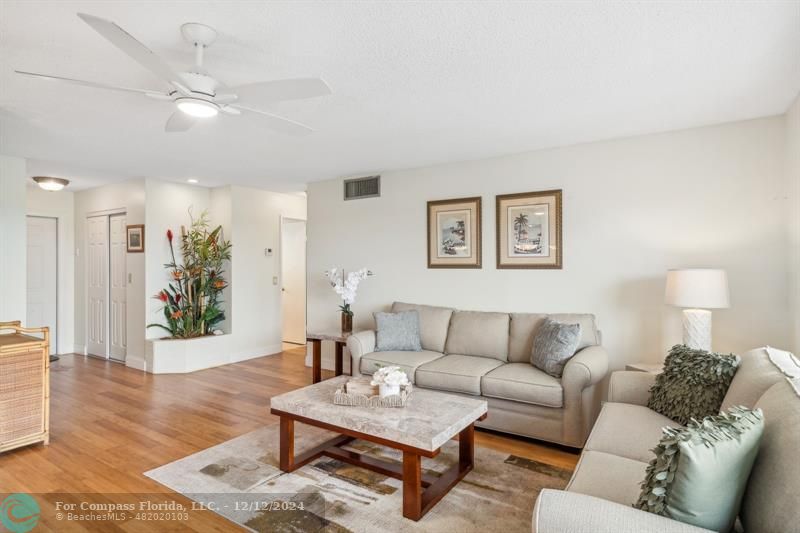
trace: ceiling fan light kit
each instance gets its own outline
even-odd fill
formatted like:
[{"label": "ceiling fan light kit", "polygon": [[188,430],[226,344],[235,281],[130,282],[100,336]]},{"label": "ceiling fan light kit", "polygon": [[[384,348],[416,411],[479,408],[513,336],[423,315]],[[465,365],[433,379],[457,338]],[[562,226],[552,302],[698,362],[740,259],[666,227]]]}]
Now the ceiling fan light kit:
[{"label": "ceiling fan light kit", "polygon": [[[149,90],[116,86],[107,84],[17,70],[19,74],[40,79],[47,79],[96,88],[142,94],[154,100],[171,101],[178,108],[168,119],[164,130],[168,132],[182,132],[191,129],[199,119],[212,118],[220,113],[235,116],[243,113],[258,117],[268,127],[276,131],[292,135],[301,135],[314,131],[308,126],[257,108],[259,104],[329,95],[331,91],[327,84],[320,78],[300,78],[253,83],[229,88],[210,75],[203,66],[204,52],[217,38],[216,30],[202,23],[186,23],[181,26],[181,33],[185,41],[194,47],[194,65],[185,72],[177,72],[144,45],[112,21],[79,12],[77,16],[108,41],[154,75],[169,87],[168,91]],[[218,87],[224,87],[224,93],[217,94]],[[244,100],[244,105],[239,105],[240,98]]]},{"label": "ceiling fan light kit", "polygon": [[69,184],[69,180],[63,178],[40,176],[36,176],[32,178],[34,182],[36,182],[40,188],[44,190],[53,192],[61,190]]},{"label": "ceiling fan light kit", "polygon": [[187,115],[198,118],[208,118],[216,116],[219,111],[219,106],[211,102],[198,98],[186,97],[182,97],[175,100],[178,109]]}]

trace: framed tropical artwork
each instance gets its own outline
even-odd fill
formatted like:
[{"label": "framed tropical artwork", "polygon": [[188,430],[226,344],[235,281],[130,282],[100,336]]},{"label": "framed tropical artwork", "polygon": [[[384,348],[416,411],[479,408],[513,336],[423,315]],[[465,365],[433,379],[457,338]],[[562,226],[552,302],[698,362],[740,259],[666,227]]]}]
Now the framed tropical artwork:
[{"label": "framed tropical artwork", "polygon": [[481,268],[481,198],[477,197],[446,200],[432,201],[427,202],[427,222],[428,268]]},{"label": "framed tropical artwork", "polygon": [[549,190],[545,191],[503,195],[496,196],[496,231],[497,269],[562,269],[562,190]]}]

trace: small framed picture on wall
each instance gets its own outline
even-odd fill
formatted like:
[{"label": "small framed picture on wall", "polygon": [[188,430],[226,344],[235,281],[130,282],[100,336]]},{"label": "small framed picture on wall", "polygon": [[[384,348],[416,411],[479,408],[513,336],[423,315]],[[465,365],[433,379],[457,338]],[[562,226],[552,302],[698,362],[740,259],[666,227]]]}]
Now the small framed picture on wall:
[{"label": "small framed picture on wall", "polygon": [[562,190],[549,190],[545,191],[502,195],[496,196],[496,231],[497,269],[562,269]]},{"label": "small framed picture on wall", "polygon": [[127,253],[140,253],[144,252],[144,226],[143,224],[136,225],[126,225],[127,237]]},{"label": "small framed picture on wall", "polygon": [[432,201],[427,202],[427,222],[428,268],[481,268],[481,197],[476,197],[446,200]]}]

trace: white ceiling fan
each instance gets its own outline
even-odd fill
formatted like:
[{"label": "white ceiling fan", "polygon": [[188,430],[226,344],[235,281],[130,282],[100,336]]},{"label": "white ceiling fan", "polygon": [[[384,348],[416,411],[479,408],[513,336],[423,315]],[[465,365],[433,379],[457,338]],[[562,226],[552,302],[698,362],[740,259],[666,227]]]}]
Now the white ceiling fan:
[{"label": "white ceiling fan", "polygon": [[261,110],[250,107],[250,103],[265,103],[322,96],[332,94],[329,86],[320,78],[303,78],[268,81],[228,88],[209,74],[202,64],[205,49],[215,41],[217,33],[212,27],[198,23],[186,23],[181,26],[181,32],[185,40],[195,47],[195,64],[186,72],[176,72],[152,51],[113,22],[90,15],[79,13],[80,18],[110,42],[168,85],[167,91],[138,89],[16,70],[18,74],[43,79],[56,80],[89,87],[142,94],[153,99],[173,102],[178,108],[168,119],[165,128],[166,132],[180,132],[188,130],[200,120],[215,116],[220,112],[230,115],[239,115],[243,112],[259,115],[271,129],[283,133],[300,135],[312,132],[311,128],[298,122]]}]

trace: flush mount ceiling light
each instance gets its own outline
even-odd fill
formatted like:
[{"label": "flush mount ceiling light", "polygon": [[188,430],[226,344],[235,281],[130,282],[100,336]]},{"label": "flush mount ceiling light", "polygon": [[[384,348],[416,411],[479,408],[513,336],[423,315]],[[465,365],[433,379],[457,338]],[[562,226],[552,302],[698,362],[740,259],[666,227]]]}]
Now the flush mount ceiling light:
[{"label": "flush mount ceiling light", "polygon": [[211,102],[198,98],[185,97],[187,98],[177,98],[176,103],[179,110],[192,117],[201,118],[208,118],[216,116],[219,110],[219,106]]},{"label": "flush mount ceiling light", "polygon": [[48,191],[60,191],[69,184],[69,180],[62,178],[41,176],[37,176],[32,178],[39,186],[41,188]]},{"label": "flush mount ceiling light", "polygon": [[188,180],[187,178],[187,182],[191,184],[197,184],[199,181],[197,179],[193,178],[189,178]]}]

